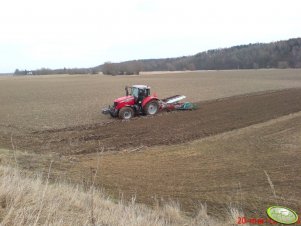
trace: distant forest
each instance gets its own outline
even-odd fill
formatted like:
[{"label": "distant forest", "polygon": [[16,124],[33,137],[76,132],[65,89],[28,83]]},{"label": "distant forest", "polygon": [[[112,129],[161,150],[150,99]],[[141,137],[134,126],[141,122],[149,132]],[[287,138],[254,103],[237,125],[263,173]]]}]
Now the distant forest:
[{"label": "distant forest", "polygon": [[225,48],[210,50],[196,54],[192,56],[187,56],[175,58],[155,59],[134,60],[118,63],[107,62],[101,65],[91,68],[57,69],[53,70],[44,68],[32,71],[21,71],[17,69],[14,74],[17,75],[23,75],[30,74],[34,75],[55,74],[96,74],[100,72],[110,75],[125,75],[138,74],[142,71],[174,71],[197,70],[216,70],[239,69],[279,68],[301,68],[301,37],[284,41],[273,42],[268,44],[262,43],[234,46],[229,48]]}]

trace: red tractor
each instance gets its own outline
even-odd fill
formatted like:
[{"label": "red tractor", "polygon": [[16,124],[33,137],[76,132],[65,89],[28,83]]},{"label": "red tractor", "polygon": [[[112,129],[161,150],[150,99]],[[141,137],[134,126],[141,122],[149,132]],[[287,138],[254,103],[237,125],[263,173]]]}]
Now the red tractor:
[{"label": "red tractor", "polygon": [[187,97],[180,95],[176,95],[162,100],[158,99],[156,94],[151,95],[150,91],[150,87],[145,85],[134,85],[130,87],[125,86],[126,96],[121,97],[114,100],[114,105],[109,107],[102,110],[102,114],[109,114],[113,117],[118,117],[121,119],[129,119],[137,115],[155,115],[158,111],[163,109],[172,110],[190,110],[194,108],[194,105],[188,102],[184,103],[179,103],[179,101]]},{"label": "red tractor", "polygon": [[125,87],[126,92],[126,96],[121,97],[114,100],[114,104],[108,108],[103,110],[104,115],[109,113],[112,117],[118,117],[122,119],[130,119],[135,115],[144,114],[148,115],[152,115],[156,114],[159,110],[159,100],[156,95],[150,95],[150,87],[143,85],[135,85],[131,87]]}]

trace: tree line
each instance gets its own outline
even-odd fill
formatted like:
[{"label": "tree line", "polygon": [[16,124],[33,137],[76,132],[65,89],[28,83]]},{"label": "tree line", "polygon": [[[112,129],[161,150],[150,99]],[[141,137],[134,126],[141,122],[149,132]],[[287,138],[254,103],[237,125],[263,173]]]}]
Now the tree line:
[{"label": "tree line", "polygon": [[[54,70],[42,68],[31,72],[33,74],[95,74],[101,72],[110,75],[127,75],[138,74],[142,71],[174,71],[197,70],[216,70],[239,69],[279,68],[301,68],[301,37],[284,41],[280,41],[269,43],[260,43],[234,46],[229,48],[222,48],[201,52],[191,56],[186,56],[174,58],[135,60],[118,63],[107,62],[101,65],[92,68],[72,69],[58,69]],[[28,71],[22,71],[16,70],[15,75],[28,74]]]},{"label": "tree line", "polygon": [[96,74],[99,72],[92,68],[68,68],[58,69],[40,68],[42,69],[32,70],[22,70],[16,69],[14,73],[15,76],[30,75],[44,75],[61,74]]},{"label": "tree line", "polygon": [[[239,69],[279,68],[301,68],[301,38],[298,38],[285,41],[272,42],[267,44],[261,43],[235,46],[228,48],[224,48],[205,51],[192,56],[174,58],[156,59],[152,59],[133,61],[111,64],[101,65],[97,68],[107,74],[115,75],[118,70],[118,67],[122,68],[135,62],[138,66],[137,71],[174,71],[197,70],[216,70]],[[105,71],[109,66],[113,70],[106,70]]]}]

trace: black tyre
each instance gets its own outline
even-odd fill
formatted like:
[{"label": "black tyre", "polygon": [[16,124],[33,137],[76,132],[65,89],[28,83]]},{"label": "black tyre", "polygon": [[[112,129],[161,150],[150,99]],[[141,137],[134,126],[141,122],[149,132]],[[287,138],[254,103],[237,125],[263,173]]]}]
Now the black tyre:
[{"label": "black tyre", "polygon": [[120,110],[118,115],[120,119],[124,119],[127,120],[131,119],[134,115],[134,112],[132,108],[128,107],[125,107],[121,109]]},{"label": "black tyre", "polygon": [[147,115],[155,115],[159,110],[159,105],[158,101],[152,100],[154,101],[151,101],[145,105],[144,109],[144,113]]}]

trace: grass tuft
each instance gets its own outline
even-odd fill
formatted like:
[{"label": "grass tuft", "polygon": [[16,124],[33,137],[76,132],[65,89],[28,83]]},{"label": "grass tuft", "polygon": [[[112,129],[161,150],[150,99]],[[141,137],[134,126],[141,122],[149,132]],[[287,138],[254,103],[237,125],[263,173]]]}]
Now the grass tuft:
[{"label": "grass tuft", "polygon": [[[233,221],[228,223],[220,222],[207,215],[207,206],[202,204],[199,213],[196,217],[192,218],[185,215],[180,209],[179,203],[175,202],[171,202],[163,206],[152,209],[144,205],[136,203],[134,198],[128,203],[122,201],[115,203],[103,193],[93,187],[93,219],[91,222],[91,191],[86,191],[78,186],[74,186],[62,183],[49,183],[47,179],[43,180],[41,176],[31,177],[26,176],[23,172],[18,169],[8,166],[1,165],[0,169],[0,219],[1,225],[114,225],[138,225],[148,226],[187,225],[233,225]],[[239,214],[233,210],[233,216]],[[48,179],[50,172],[51,164],[49,168]]]}]

